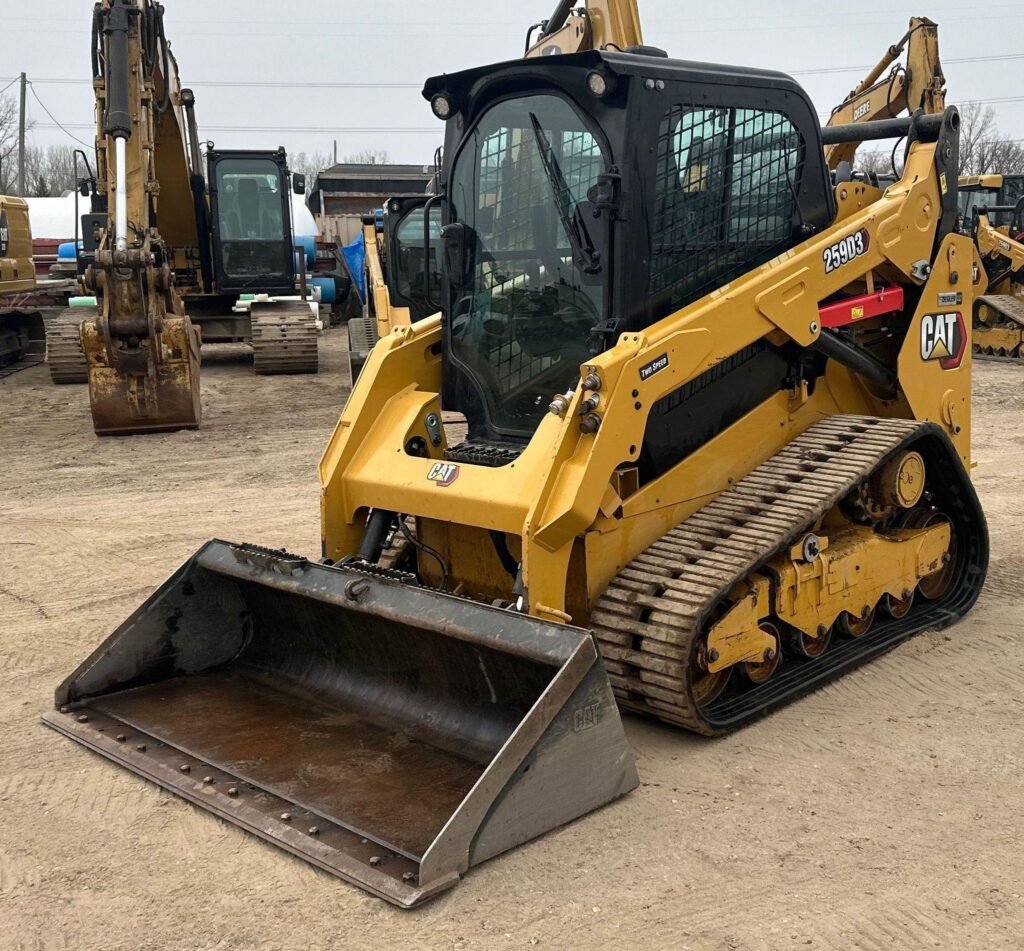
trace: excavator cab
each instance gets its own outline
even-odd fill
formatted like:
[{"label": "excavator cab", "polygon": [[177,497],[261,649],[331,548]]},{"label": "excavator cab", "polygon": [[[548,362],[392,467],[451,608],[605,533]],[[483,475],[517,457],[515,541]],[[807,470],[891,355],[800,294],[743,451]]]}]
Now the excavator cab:
[{"label": "excavator cab", "polygon": [[291,211],[291,181],[285,151],[233,151],[211,149],[207,154],[212,227],[213,262],[216,284],[221,293],[254,292],[287,295],[295,294],[296,271]]}]

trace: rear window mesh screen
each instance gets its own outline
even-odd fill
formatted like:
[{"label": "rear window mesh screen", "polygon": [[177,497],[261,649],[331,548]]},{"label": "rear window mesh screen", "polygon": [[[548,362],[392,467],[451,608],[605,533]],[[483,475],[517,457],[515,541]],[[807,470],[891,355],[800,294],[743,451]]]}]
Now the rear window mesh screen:
[{"label": "rear window mesh screen", "polygon": [[797,202],[806,151],[802,138],[785,115],[768,111],[680,104],[669,109],[659,127],[652,240],[651,294],[658,319],[682,307],[791,247],[798,238]]}]

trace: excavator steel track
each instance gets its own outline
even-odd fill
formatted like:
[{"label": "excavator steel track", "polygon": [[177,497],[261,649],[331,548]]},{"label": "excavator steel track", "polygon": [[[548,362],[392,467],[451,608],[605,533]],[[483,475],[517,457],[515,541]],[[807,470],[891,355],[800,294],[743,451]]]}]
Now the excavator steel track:
[{"label": "excavator steel track", "polygon": [[46,359],[49,366],[51,378],[54,384],[76,384],[88,382],[88,367],[80,336],[80,325],[85,320],[95,319],[98,315],[97,308],[69,308],[46,327]]},{"label": "excavator steel track", "polygon": [[251,310],[251,343],[254,353],[254,370],[259,375],[294,374],[314,374],[319,372],[318,339],[317,322],[308,306],[302,302],[274,304],[253,303]]},{"label": "excavator steel track", "polygon": [[[951,443],[936,425],[907,420],[838,415],[813,426],[770,459],[633,559],[608,587],[592,612],[591,625],[620,706],[710,736],[739,726],[884,651],[921,630],[945,626],[961,617],[975,601],[984,579],[988,555],[987,533],[978,500]],[[926,456],[932,504],[950,517],[959,545],[955,581],[938,601],[916,600],[914,609],[901,620],[877,621],[867,636],[834,644],[816,659],[800,659],[783,654],[783,667],[761,686],[734,684],[705,708],[694,699],[691,662],[712,611],[720,605],[734,586],[794,542],[855,487],[897,452],[911,446]]]}]

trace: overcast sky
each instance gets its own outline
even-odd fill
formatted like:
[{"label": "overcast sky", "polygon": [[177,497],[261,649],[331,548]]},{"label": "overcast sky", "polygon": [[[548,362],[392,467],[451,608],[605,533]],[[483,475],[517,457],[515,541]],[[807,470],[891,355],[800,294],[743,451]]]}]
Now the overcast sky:
[{"label": "overcast sky", "polygon": [[[221,147],[268,148],[283,144],[289,151],[331,151],[337,139],[339,157],[369,148],[386,150],[393,161],[428,163],[441,139],[440,126],[418,93],[428,75],[520,56],[527,26],[549,15],[555,0],[488,3],[483,0],[401,0],[371,3],[348,0],[165,0],[167,34],[178,59],[182,83],[195,89],[201,134]],[[760,0],[640,0],[646,41],[681,59],[775,68],[798,75],[821,113],[828,112],[905,31],[911,14],[929,16],[938,22],[948,102],[991,101],[1002,130],[1024,139],[1024,96],[1013,95],[1024,61],[1024,5],[999,1],[970,8],[948,0],[912,7],[870,0],[846,6],[798,0],[783,3]],[[28,96],[33,143],[70,141],[54,122],[89,143],[93,136],[89,56],[89,29],[93,0],[0,0],[0,87],[25,70],[39,99]],[[363,84],[352,89],[316,84]],[[289,20],[285,11],[294,10],[301,19]]]}]

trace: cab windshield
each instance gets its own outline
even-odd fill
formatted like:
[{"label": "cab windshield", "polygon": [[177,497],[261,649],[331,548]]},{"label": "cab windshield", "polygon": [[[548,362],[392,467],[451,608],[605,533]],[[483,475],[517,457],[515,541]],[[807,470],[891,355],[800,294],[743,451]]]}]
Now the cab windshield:
[{"label": "cab windshield", "polygon": [[218,233],[222,250],[224,275],[230,280],[281,280],[289,275],[290,242],[286,241],[286,229],[291,224],[285,219],[280,172],[276,163],[268,159],[246,158],[221,159],[216,166]]},{"label": "cab windshield", "polygon": [[589,336],[600,319],[607,266],[597,250],[606,218],[594,219],[586,194],[606,165],[599,144],[584,122],[567,102],[550,94],[507,100],[488,110],[468,137],[454,165],[449,187],[451,221],[465,226],[466,262],[461,274],[448,274],[451,291],[450,354],[476,392],[469,397],[480,405],[493,431],[514,436],[532,433],[554,394],[572,386],[589,354]]}]

